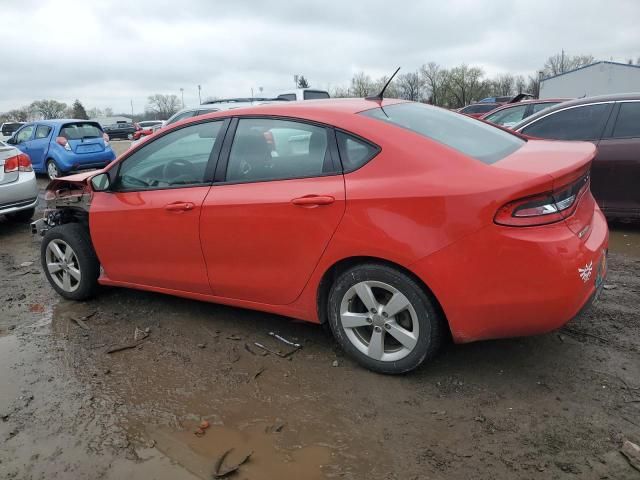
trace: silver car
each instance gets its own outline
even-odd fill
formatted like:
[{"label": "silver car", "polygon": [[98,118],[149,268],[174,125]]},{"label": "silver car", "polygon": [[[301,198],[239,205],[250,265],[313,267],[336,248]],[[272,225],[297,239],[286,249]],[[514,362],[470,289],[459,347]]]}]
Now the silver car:
[{"label": "silver car", "polygon": [[0,215],[6,215],[9,219],[28,222],[32,217],[38,202],[38,188],[35,175],[29,157],[16,148],[0,141]]}]

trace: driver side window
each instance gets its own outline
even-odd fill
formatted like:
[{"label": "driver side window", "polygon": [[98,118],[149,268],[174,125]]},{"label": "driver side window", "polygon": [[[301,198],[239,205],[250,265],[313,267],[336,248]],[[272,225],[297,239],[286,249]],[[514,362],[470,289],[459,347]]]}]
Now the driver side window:
[{"label": "driver side window", "polygon": [[31,138],[34,129],[34,125],[30,125],[25,127],[17,133],[16,138],[16,143],[21,143],[27,141]]},{"label": "driver side window", "polygon": [[121,163],[114,186],[115,191],[134,191],[181,187],[201,185],[205,182],[205,171],[218,134],[221,128],[222,122],[218,121],[191,125],[172,132],[151,141]]}]

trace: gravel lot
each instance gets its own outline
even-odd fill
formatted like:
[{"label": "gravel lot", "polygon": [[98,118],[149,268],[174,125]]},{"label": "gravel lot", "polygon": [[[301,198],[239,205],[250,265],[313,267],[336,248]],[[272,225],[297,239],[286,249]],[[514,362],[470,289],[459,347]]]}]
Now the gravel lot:
[{"label": "gravel lot", "polygon": [[[39,241],[31,237],[28,226],[0,222],[0,478],[31,479],[209,479],[216,459],[231,447],[230,464],[253,452],[234,478],[247,479],[516,479],[635,479],[640,477],[618,451],[625,438],[640,444],[640,227],[613,226],[608,286],[595,308],[557,332],[542,336],[447,347],[436,360],[412,374],[399,377],[382,376],[365,371],[344,357],[325,329],[273,315],[128,290],[104,289],[96,299],[82,303],[66,302],[52,292],[39,266]],[[303,348],[287,359],[261,354],[254,342],[281,349],[267,333],[273,331],[303,344]],[[106,354],[112,346],[131,343],[138,328],[138,337],[147,335],[136,348]],[[193,433],[204,418],[212,425],[200,437]],[[113,142],[116,148],[126,148],[128,142]]]}]

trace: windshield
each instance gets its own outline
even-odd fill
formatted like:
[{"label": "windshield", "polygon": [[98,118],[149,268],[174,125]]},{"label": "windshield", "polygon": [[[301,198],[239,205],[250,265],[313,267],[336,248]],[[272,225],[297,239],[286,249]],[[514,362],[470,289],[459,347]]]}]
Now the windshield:
[{"label": "windshield", "polygon": [[9,136],[11,135],[20,128],[23,124],[24,123],[4,123],[2,126],[2,135]]},{"label": "windshield", "polygon": [[86,138],[97,138],[102,137],[103,133],[102,130],[97,123],[89,122],[76,122],[78,123],[67,124],[62,127],[59,136],[66,138],[68,140],[78,140]]},{"label": "windshield", "polygon": [[376,108],[359,113],[409,130],[450,147],[487,164],[493,163],[507,156],[521,147],[526,142],[517,136],[485,123],[447,110],[418,103],[403,103],[380,108]]},{"label": "windshield", "polygon": [[478,104],[470,105],[460,110],[460,113],[486,113],[498,107],[500,105],[493,103],[488,103],[486,104]]}]

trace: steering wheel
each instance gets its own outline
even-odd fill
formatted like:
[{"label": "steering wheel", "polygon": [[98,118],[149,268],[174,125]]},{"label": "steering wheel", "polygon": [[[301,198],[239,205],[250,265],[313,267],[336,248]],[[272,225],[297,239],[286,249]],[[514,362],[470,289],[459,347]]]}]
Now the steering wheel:
[{"label": "steering wheel", "polygon": [[190,161],[182,159],[176,159],[167,163],[163,168],[163,178],[169,183],[178,178],[182,177],[186,177],[195,178],[197,172],[195,166]]}]

